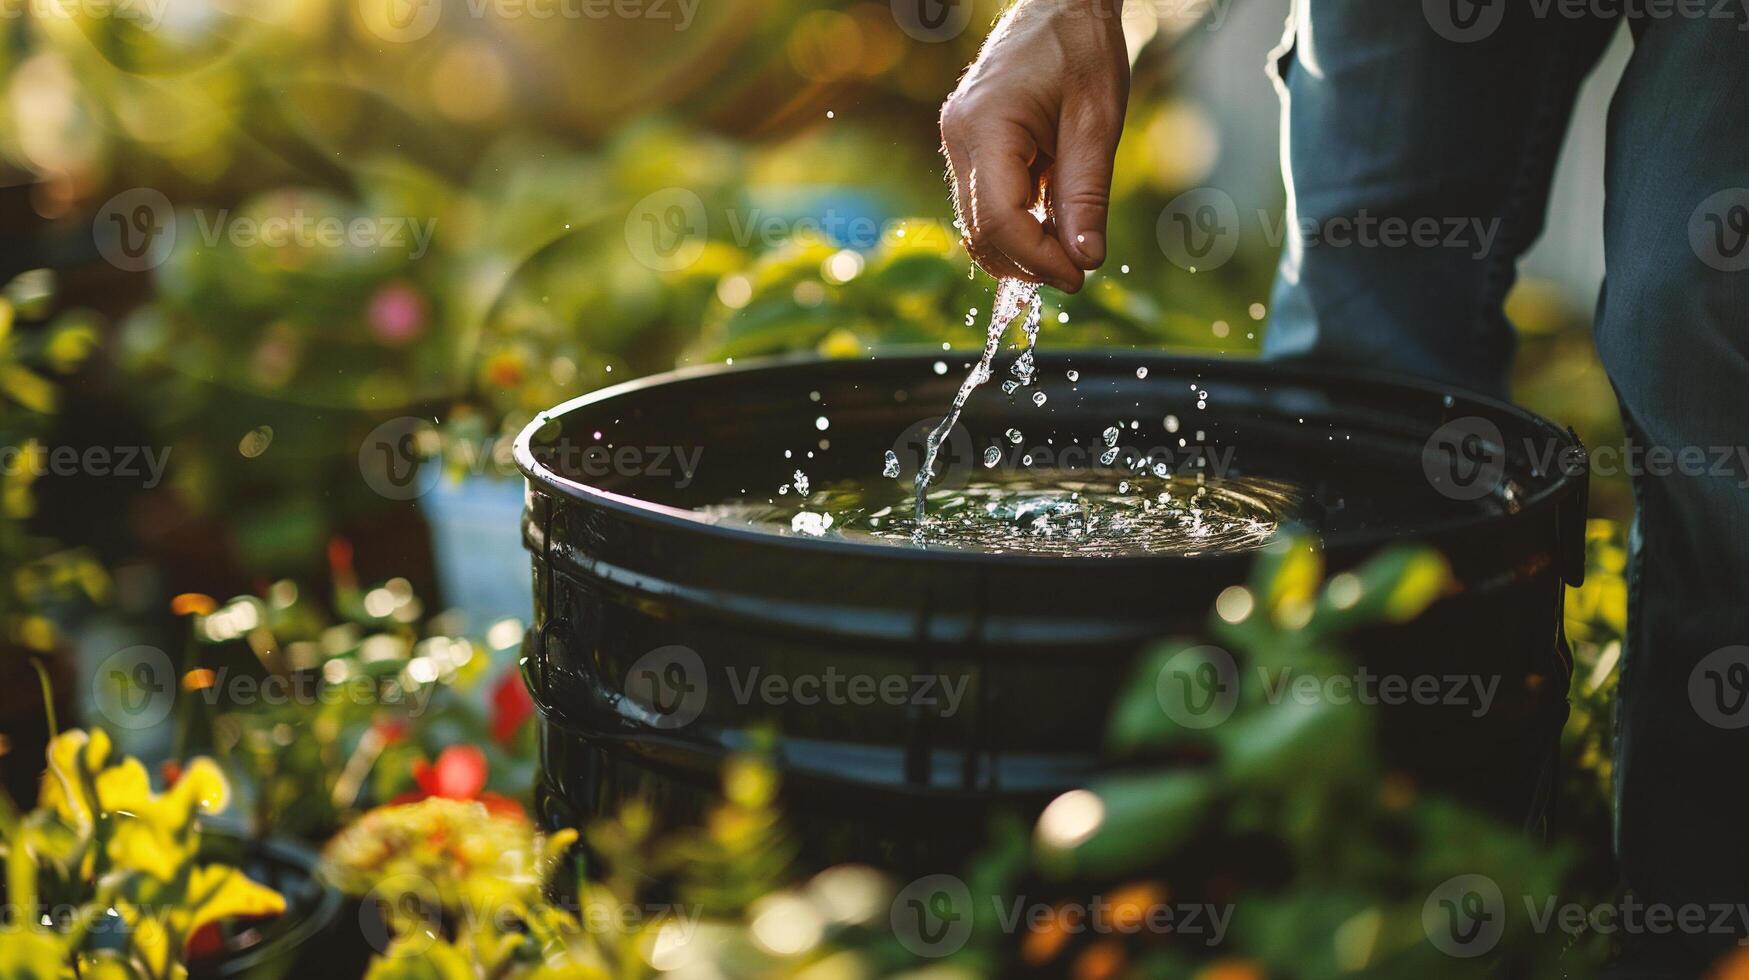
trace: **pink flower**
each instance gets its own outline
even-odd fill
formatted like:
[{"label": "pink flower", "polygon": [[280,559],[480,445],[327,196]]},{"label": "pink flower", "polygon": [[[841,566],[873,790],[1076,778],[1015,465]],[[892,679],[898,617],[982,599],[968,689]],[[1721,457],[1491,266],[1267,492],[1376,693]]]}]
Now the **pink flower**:
[{"label": "pink flower", "polygon": [[368,320],[372,333],[380,343],[391,347],[405,345],[424,332],[427,316],[427,306],[423,297],[409,282],[397,280],[382,286],[371,298],[368,311]]}]

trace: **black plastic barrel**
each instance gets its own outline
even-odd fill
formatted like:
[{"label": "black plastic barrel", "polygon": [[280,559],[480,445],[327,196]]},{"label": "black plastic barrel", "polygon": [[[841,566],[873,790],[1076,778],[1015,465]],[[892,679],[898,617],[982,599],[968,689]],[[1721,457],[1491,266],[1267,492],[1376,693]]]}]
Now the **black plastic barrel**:
[{"label": "black plastic barrel", "polygon": [[[536,618],[525,645],[524,674],[539,709],[542,821],[572,826],[634,797],[650,800],[670,823],[697,818],[713,794],[726,754],[767,744],[782,775],[786,813],[812,855],[917,867],[965,853],[1000,808],[1027,814],[1098,772],[1105,717],[1150,641],[1203,629],[1219,592],[1247,580],[1254,554],[1042,557],[773,533],[698,513],[743,491],[768,494],[802,468],[814,483],[877,477],[889,447],[913,474],[923,431],[946,410],[969,356],[936,352],[853,360],[794,359],[681,371],[600,391],[549,411],[520,436],[515,455],[529,485],[522,535],[532,555]],[[1237,474],[1293,480],[1307,490],[1298,520],[1321,541],[1331,571],[1353,567],[1386,545],[1414,541],[1437,546],[1450,562],[1458,587],[1412,623],[1369,628],[1353,640],[1361,661],[1401,675],[1487,675],[1501,679],[1490,711],[1381,707],[1387,762],[1420,784],[1516,821],[1536,814],[1565,712],[1569,662],[1561,628],[1563,586],[1582,577],[1585,497],[1581,447],[1568,431],[1500,402],[1422,384],[1281,365],[1103,350],[1040,353],[1038,377],[1047,405],[988,386],[976,393],[943,454],[943,481],[965,480],[1011,427],[1035,445],[1097,447],[1106,428],[1124,422],[1121,445],[1204,450]],[[799,697],[798,678],[818,694],[831,676],[921,686],[949,678],[964,688],[955,711],[921,692]],[[767,697],[748,680],[779,677],[782,697]]]}]

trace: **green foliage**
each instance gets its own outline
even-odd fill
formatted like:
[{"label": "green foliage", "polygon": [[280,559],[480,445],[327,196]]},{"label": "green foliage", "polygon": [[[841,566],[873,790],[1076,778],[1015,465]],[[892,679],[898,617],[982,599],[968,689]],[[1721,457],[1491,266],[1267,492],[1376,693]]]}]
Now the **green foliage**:
[{"label": "green foliage", "polygon": [[45,269],[22,274],[0,289],[0,568],[6,569],[7,581],[0,583],[0,645],[40,652],[54,649],[59,636],[47,613],[56,605],[75,598],[100,603],[108,596],[109,580],[106,571],[82,549],[66,549],[30,532],[29,521],[37,513],[33,485],[45,470],[48,448],[42,443],[62,396],[55,378],[77,371],[97,341],[92,314],[77,310],[55,315],[55,276]]},{"label": "green foliage", "polygon": [[454,616],[428,616],[404,579],[363,590],[343,584],[331,612],[287,580],[271,586],[264,597],[240,596],[220,606],[206,596],[179,596],[176,610],[190,616],[190,640],[184,654],[178,720],[181,756],[195,750],[212,751],[243,788],[257,834],[281,833],[308,839],[323,839],[363,807],[419,791],[418,775],[446,746],[479,745],[493,786],[521,797],[532,780],[532,765],[515,731],[499,733],[485,697],[487,683],[515,670],[507,651],[521,637],[516,623],[501,623],[489,632],[499,646],[462,635]]}]

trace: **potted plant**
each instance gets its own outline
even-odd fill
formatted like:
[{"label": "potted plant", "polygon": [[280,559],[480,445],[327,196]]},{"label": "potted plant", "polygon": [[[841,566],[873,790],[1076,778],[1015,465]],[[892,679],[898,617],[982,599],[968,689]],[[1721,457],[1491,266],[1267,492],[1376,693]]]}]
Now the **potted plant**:
[{"label": "potted plant", "polygon": [[9,977],[54,978],[100,975],[136,978],[168,978],[186,975],[188,959],[202,948],[202,931],[225,920],[273,918],[286,910],[285,897],[231,865],[210,860],[202,847],[204,818],[225,809],[231,796],[227,782],[211,758],[191,759],[164,790],[154,793],[146,769],[136,758],[115,758],[107,732],[75,730],[62,731],[51,740],[38,808],[22,815],[8,803],[0,806],[0,833],[5,843],[7,906],[14,913],[0,929],[0,945]]}]

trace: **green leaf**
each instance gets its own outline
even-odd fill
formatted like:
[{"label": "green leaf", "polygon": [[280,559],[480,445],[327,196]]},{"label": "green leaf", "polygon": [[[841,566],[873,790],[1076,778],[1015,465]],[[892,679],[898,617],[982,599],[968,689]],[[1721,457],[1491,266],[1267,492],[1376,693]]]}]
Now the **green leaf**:
[{"label": "green leaf", "polygon": [[[1214,785],[1207,774],[1188,770],[1102,780],[1085,791],[1073,791],[1053,803],[1040,818],[1035,835],[1039,869],[1056,876],[1111,873],[1134,870],[1136,866],[1163,857],[1192,837],[1205,822],[1214,799]],[[1090,830],[1082,825],[1085,821],[1094,823]]]}]

